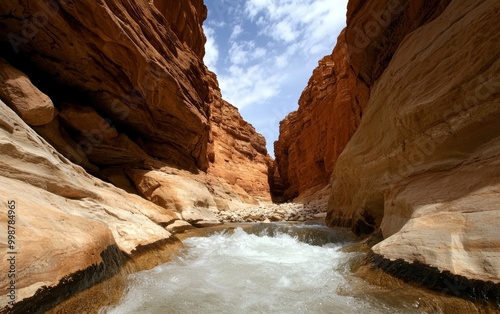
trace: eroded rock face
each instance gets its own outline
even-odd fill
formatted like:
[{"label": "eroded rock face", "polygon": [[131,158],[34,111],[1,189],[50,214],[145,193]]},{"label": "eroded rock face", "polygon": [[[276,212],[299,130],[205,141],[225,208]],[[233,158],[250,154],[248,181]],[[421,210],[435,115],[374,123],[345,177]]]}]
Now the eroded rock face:
[{"label": "eroded rock face", "polygon": [[450,0],[432,1],[385,0],[383,1],[350,1],[348,5],[347,27],[340,35],[333,53],[320,61],[299,101],[299,109],[285,118],[280,125],[280,136],[275,145],[276,166],[284,186],[284,199],[289,200],[318,192],[328,184],[338,157],[358,127],[369,100],[371,87],[384,70],[404,37],[419,27],[439,16]]},{"label": "eroded rock face", "polygon": [[54,106],[50,98],[33,85],[30,80],[25,74],[13,67],[4,60],[0,59],[0,98],[21,116],[24,121],[33,126],[38,126],[48,124],[54,118],[55,110]]},{"label": "eroded rock face", "polygon": [[192,174],[186,171],[163,166],[148,170],[136,169],[127,169],[126,173],[136,187],[140,195],[158,205],[167,208],[175,210],[183,219],[196,226],[204,226],[218,224],[223,212],[231,212],[262,204],[269,204],[271,201],[268,182],[268,168],[271,164],[271,159],[267,153],[265,140],[250,124],[243,120],[236,108],[222,99],[221,93],[214,73],[208,72],[208,79],[210,88],[211,126],[210,140],[208,146],[208,158],[210,162],[207,173]]},{"label": "eroded rock face", "polygon": [[[206,147],[208,142],[209,128],[208,86],[205,80],[204,66],[199,56],[203,51],[193,46],[194,51],[185,47],[186,35],[179,39],[172,27],[173,23],[157,10],[154,4],[147,1],[107,1],[103,2],[87,1],[70,2],[66,1],[3,1],[0,5],[0,36],[4,50],[18,53],[25,63],[37,68],[30,72],[46,81],[49,94],[64,94],[65,100],[76,102],[85,97],[91,101],[86,106],[93,106],[105,118],[142,143],[143,148],[148,154],[184,168],[195,167],[206,170],[208,166]],[[200,23],[207,12],[204,6],[187,5],[182,15],[197,16]],[[196,44],[203,46],[203,35]],[[55,91],[50,91],[50,86],[57,86]],[[160,4],[167,1],[154,1]],[[32,26],[26,30],[27,23]]]},{"label": "eroded rock face", "polygon": [[[270,161],[265,148],[265,140],[254,128],[242,119],[236,108],[222,100],[215,76],[207,71],[202,62],[205,39],[201,25],[208,12],[202,1],[175,2],[158,0],[149,2],[107,1],[99,5],[94,2],[62,3],[41,1],[34,3],[7,1],[0,5],[3,38],[6,54],[20,66],[28,64],[24,69],[47,94],[54,99],[57,116],[46,121],[35,129],[70,160],[84,167],[91,173],[115,183],[129,191],[134,191],[133,182],[123,174],[128,170],[149,170],[172,167],[196,173],[210,169],[208,176],[201,174],[203,185],[217,184],[237,195],[239,200],[253,204],[270,200],[267,178],[267,167]],[[56,37],[60,49],[49,43]],[[29,24],[34,25],[30,32],[24,28]],[[15,56],[9,55],[7,51],[16,52]]]},{"label": "eroded rock face", "polygon": [[207,18],[207,9],[202,0],[182,1],[154,0],[154,4],[161,13],[163,14],[169,25],[176,34],[179,39],[188,47],[201,59],[203,58],[205,52],[204,45],[206,40],[201,23]]},{"label": "eroded rock face", "polygon": [[500,124],[500,103],[498,1],[473,2],[460,0],[426,1],[353,1],[349,1],[346,28],[340,36],[333,54],[320,62],[301,98],[298,111],[290,114],[281,124],[280,139],[275,145],[276,163],[285,191],[285,199],[311,194],[329,181],[321,175],[332,176],[327,224],[351,227],[356,233],[370,233],[380,228],[385,240],[373,247],[373,252],[390,261],[419,262],[430,267],[474,280],[500,282],[499,236],[493,231],[500,214],[498,207],[500,197],[498,168]]},{"label": "eroded rock face", "polygon": [[[344,39],[345,33],[342,33],[339,37],[338,43],[332,55],[325,57],[319,61],[319,66],[315,69],[311,78],[299,101],[299,110],[288,115],[280,124],[280,138],[275,144],[276,165],[285,189],[283,193],[284,199],[292,199],[311,189],[318,191],[328,184],[336,160],[355,131],[361,117],[361,109],[353,100],[351,91],[356,81],[355,75],[349,67],[346,44]],[[336,117],[334,124],[332,117]]]},{"label": "eroded rock face", "polygon": [[417,261],[467,278],[500,282],[500,241],[495,223],[500,217],[500,169],[497,161],[500,155],[500,79],[498,14],[500,5],[497,1],[474,2],[454,0],[439,17],[407,36],[398,48],[387,68],[373,86],[369,103],[357,131],[338,160],[335,170],[327,220],[330,224],[351,226],[358,231],[369,231],[380,227],[385,240],[373,248],[374,252],[390,260]]},{"label": "eroded rock face", "polygon": [[270,202],[270,196],[268,178],[268,169],[272,162],[272,160],[267,152],[265,139],[261,134],[257,133],[253,126],[244,120],[239,113],[237,108],[222,99],[222,96],[214,73],[209,72],[209,82],[211,98],[211,139],[209,149],[210,166],[208,170],[209,174],[218,178],[222,178],[231,185],[238,186],[251,196],[263,201]]}]

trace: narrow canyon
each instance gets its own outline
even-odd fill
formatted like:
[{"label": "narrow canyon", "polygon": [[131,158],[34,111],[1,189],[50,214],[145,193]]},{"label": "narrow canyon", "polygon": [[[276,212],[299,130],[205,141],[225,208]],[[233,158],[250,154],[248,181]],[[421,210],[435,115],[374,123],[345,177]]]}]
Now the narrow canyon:
[{"label": "narrow canyon", "polygon": [[[61,303],[79,313],[77,306],[92,307],[92,301],[65,302],[89,289],[93,289],[126,268],[132,272],[152,268],[167,261],[183,246],[179,235],[186,230],[237,222],[304,221],[323,218],[327,227],[344,227],[369,247],[363,263],[377,271],[437,291],[452,291],[458,284],[461,299],[495,303],[494,308],[500,310],[500,78],[500,3],[496,0],[473,1],[465,0],[349,0],[346,25],[331,53],[320,60],[298,102],[299,108],[280,123],[279,138],[274,144],[275,160],[268,154],[265,138],[242,118],[237,108],[223,99],[216,75],[203,63],[206,39],[202,26],[208,12],[203,0],[80,0],[3,0],[0,4],[0,268],[0,313],[56,313]],[[103,297],[105,305],[113,302]]]}]

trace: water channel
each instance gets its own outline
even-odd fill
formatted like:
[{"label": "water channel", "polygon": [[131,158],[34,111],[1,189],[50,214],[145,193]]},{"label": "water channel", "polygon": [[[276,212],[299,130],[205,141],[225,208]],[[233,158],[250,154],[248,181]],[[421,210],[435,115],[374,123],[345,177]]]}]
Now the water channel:
[{"label": "water channel", "polygon": [[[183,241],[185,248],[170,262],[149,270],[129,275],[129,284],[120,303],[110,308],[101,308],[101,313],[113,314],[138,313],[301,313],[430,313],[429,308],[422,307],[423,299],[417,294],[390,291],[384,287],[372,285],[352,273],[353,269],[359,264],[365,253],[349,249],[357,241],[347,230],[330,228],[317,224],[290,225],[282,224],[260,224],[244,229],[240,228],[212,231],[204,236],[187,238]],[[439,309],[434,308],[431,313],[441,313]]]}]

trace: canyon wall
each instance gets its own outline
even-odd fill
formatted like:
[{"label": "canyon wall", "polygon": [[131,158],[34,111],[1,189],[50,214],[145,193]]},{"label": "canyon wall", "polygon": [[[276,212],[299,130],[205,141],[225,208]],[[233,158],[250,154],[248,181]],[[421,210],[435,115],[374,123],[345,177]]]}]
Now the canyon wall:
[{"label": "canyon wall", "polygon": [[[356,78],[349,66],[346,50],[345,33],[342,33],[339,37],[338,43],[332,55],[324,57],[319,63],[300,98],[298,111],[290,113],[280,124],[280,131],[279,140],[274,144],[276,160],[275,165],[278,171],[284,191],[280,191],[284,200],[289,200],[306,193],[319,191],[329,182],[336,160],[355,131],[361,116],[362,105],[353,96],[351,87],[356,85]],[[276,188],[272,190],[273,194],[277,194]],[[332,117],[338,117],[334,122]]]},{"label": "canyon wall", "polygon": [[[183,168],[208,169],[206,149],[209,132],[209,119],[208,92],[202,60],[191,50],[187,48],[169,27],[169,21],[147,1],[106,1],[102,3],[87,1],[77,3],[49,1],[9,1],[0,4],[2,14],[0,34],[5,52],[15,53],[14,57],[6,56],[30,76],[43,89],[57,101],[82,106],[91,106],[112,125],[140,145],[143,151],[151,156]],[[91,158],[101,144],[99,136],[96,141],[88,140],[92,148],[85,147],[85,154]],[[116,161],[110,160],[104,162],[109,165],[120,163],[120,156],[116,156]],[[138,155],[134,162],[141,163],[143,157]],[[192,16],[198,12],[189,12]]]},{"label": "canyon wall", "polygon": [[184,44],[188,47],[201,59],[203,58],[205,51],[205,45],[206,39],[203,31],[202,24],[207,17],[207,9],[202,0],[182,1],[176,1],[154,0],[153,2],[156,7],[169,23],[170,28]]},{"label": "canyon wall", "polygon": [[373,248],[374,252],[390,260],[401,259],[410,263],[417,262],[472,279],[500,282],[500,242],[495,223],[500,217],[500,180],[498,162],[500,154],[500,71],[499,55],[500,41],[498,23],[500,4],[495,1],[473,2],[454,0],[439,17],[408,35],[400,45],[388,66],[372,87],[370,99],[359,128],[339,158],[334,173],[328,220],[330,224],[352,226],[356,231],[365,232],[380,228],[385,240]]},{"label": "canyon wall", "polygon": [[272,194],[282,196],[286,200],[313,194],[328,186],[337,159],[358,127],[369,100],[371,87],[384,70],[404,37],[419,27],[432,20],[442,12],[450,0],[432,1],[409,1],[386,0],[365,2],[359,1],[348,1],[347,26],[339,36],[332,54],[320,60],[299,100],[299,109],[286,117],[280,124],[280,136],[275,145],[275,167],[279,172],[272,181],[281,181],[278,189],[273,189]]},{"label": "canyon wall", "polygon": [[211,100],[211,135],[209,145],[209,154],[210,166],[207,172],[215,177],[223,179],[231,185],[242,189],[250,196],[257,200],[270,201],[270,195],[268,182],[262,178],[267,178],[268,170],[273,161],[267,152],[265,139],[261,134],[257,133],[254,127],[242,119],[237,108],[222,99],[215,73],[209,72],[208,78],[209,82]]},{"label": "canyon wall", "polygon": [[[222,99],[215,75],[207,70],[203,63],[205,37],[201,28],[208,11],[201,0],[176,2],[172,1],[9,1],[0,2],[0,136],[0,192],[2,205],[6,210],[9,199],[16,202],[17,271],[16,287],[19,312],[37,310],[29,307],[49,301],[56,303],[67,295],[46,297],[57,288],[81,280],[80,287],[89,286],[108,276],[123,258],[132,258],[144,249],[175,242],[172,233],[192,227],[218,224],[216,212],[270,202],[267,172],[270,161],[263,137],[239,115],[238,110]],[[0,275],[0,308],[7,306],[10,299],[6,272]],[[8,266],[6,237],[1,238],[2,269]],[[0,230],[7,235],[8,216],[0,217]]]},{"label": "canyon wall", "polygon": [[[368,234],[379,230],[383,240],[372,248],[374,255],[386,265],[397,265],[401,274],[404,268],[422,266],[473,281],[500,283],[500,242],[495,223],[500,217],[500,170],[498,162],[500,155],[500,55],[499,20],[500,4],[496,1],[350,1],[348,6],[347,27],[340,36],[333,54],[320,62],[301,98],[299,110],[282,121],[280,138],[276,145],[276,165],[285,187],[285,196],[290,198],[304,195],[309,188],[314,192],[326,184],[330,189],[327,221],[328,225],[349,227],[358,234]],[[498,286],[484,294],[498,299]],[[331,175],[331,182],[323,177]]]}]

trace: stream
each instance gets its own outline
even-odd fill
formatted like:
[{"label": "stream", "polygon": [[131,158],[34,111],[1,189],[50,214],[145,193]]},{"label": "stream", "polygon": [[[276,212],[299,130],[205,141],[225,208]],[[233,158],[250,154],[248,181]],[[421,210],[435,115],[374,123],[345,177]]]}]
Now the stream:
[{"label": "stream", "polygon": [[257,224],[251,227],[212,231],[205,236],[188,238],[183,241],[185,246],[181,253],[170,262],[149,270],[129,275],[129,284],[121,301],[113,307],[100,309],[102,314],[147,313],[344,313],[426,313],[419,305],[419,298],[389,297],[382,287],[372,285],[352,274],[353,267],[361,261],[365,253],[344,250],[357,240],[345,229],[333,229],[320,225]]}]

